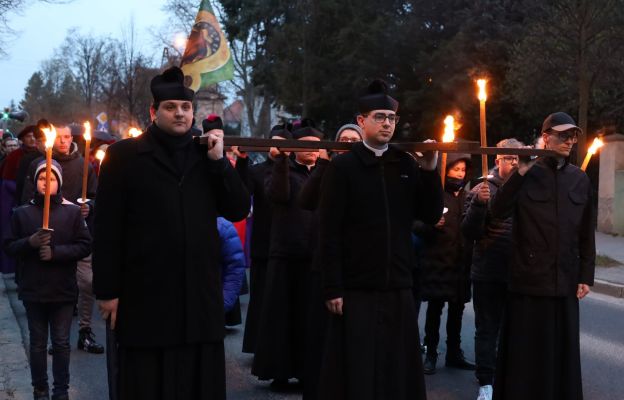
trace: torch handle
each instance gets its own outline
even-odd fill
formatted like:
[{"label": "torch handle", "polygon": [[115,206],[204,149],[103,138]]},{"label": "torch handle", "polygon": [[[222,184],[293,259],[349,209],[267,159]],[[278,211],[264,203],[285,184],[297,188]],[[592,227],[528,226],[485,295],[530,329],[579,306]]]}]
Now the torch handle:
[{"label": "torch handle", "polygon": [[[486,105],[484,100],[480,100],[480,131],[481,147],[487,147],[486,119]],[[486,180],[489,172],[487,155],[482,153],[482,175],[485,181]]]},{"label": "torch handle", "polygon": [[586,171],[587,168],[593,154],[588,152],[585,157],[583,162],[581,168],[582,171]]},{"label": "torch handle", "polygon": [[442,188],[443,190],[445,187],[446,168],[447,160],[447,153],[442,153],[441,158],[441,173],[440,171]]},{"label": "torch handle", "polygon": [[52,147],[46,149],[46,182],[44,196],[43,221],[42,225],[43,229],[49,229],[49,222],[50,200],[50,189],[51,175]]},{"label": "torch handle", "polygon": [[88,172],[89,161],[90,145],[90,140],[86,140],[85,143],[84,164],[83,167],[82,186],[82,190],[81,197],[83,202],[86,202],[87,198],[87,194]]}]

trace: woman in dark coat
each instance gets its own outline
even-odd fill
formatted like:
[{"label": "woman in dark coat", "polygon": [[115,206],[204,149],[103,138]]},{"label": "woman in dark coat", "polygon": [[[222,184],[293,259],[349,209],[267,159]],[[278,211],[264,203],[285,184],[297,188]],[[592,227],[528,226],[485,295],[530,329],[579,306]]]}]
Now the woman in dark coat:
[{"label": "woman in dark coat", "polygon": [[466,172],[470,164],[470,155],[458,154],[449,154],[447,161],[447,172],[445,181],[444,204],[446,211],[439,222],[434,226],[421,224],[418,230],[425,242],[420,262],[421,270],[422,299],[428,302],[426,318],[424,343],[427,349],[424,371],[428,375],[436,372],[437,350],[439,339],[440,318],[444,304],[448,302],[446,366],[464,369],[474,369],[474,365],[466,360],[461,349],[461,326],[464,304],[470,300],[469,266],[466,262],[466,254],[465,245],[460,228],[465,195],[464,191]]}]

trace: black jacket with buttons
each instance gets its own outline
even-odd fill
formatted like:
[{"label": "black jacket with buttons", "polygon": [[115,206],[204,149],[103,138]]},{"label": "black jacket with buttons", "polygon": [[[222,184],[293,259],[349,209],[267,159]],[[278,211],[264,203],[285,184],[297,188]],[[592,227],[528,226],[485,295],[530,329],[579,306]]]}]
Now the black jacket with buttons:
[{"label": "black jacket with buttons", "polygon": [[415,263],[411,232],[413,220],[419,219],[426,223],[435,224],[442,215],[443,204],[440,178],[436,171],[423,171],[410,155],[391,146],[381,157],[377,157],[361,143],[355,143],[350,152],[338,156],[331,161],[323,177],[319,209],[321,227],[320,240],[321,266],[326,300],[341,297],[345,289],[368,290],[381,290],[412,288],[412,270]]},{"label": "black jacket with buttons", "polygon": [[515,172],[492,198],[491,209],[494,218],[505,218],[513,215],[513,234],[514,250],[511,258],[509,291],[528,295],[545,296],[569,296],[576,292],[578,283],[593,285],[595,262],[595,216],[590,181],[586,174],[577,167],[566,163],[559,169],[555,158],[545,158],[540,160],[523,176]]}]

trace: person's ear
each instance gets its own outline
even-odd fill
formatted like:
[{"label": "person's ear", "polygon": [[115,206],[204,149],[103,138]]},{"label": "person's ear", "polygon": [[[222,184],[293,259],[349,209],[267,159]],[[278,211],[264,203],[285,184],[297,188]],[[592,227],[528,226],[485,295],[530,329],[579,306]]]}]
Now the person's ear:
[{"label": "person's ear", "polygon": [[153,122],[154,121],[156,120],[156,109],[151,105],[149,110],[150,112],[150,118]]},{"label": "person's ear", "polygon": [[364,122],[365,118],[364,116],[360,114],[361,115],[357,115],[356,120],[359,127],[364,128]]}]

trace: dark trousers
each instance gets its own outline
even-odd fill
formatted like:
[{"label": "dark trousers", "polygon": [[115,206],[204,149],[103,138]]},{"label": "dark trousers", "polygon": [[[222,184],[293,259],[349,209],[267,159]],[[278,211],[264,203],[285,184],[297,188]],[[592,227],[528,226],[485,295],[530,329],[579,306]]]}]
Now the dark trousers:
[{"label": "dark trousers", "polygon": [[481,386],[493,384],[496,361],[498,339],[501,326],[507,291],[506,283],[479,281],[473,281],[473,303],[475,315],[475,323],[476,327],[475,338],[476,372],[476,376]]},{"label": "dark trousers", "polygon": [[69,379],[70,345],[69,338],[74,306],[72,302],[47,303],[29,302],[23,302],[26,310],[30,339],[30,363],[32,382],[33,387],[38,390],[48,390],[47,359],[48,327],[49,327],[53,351],[52,362],[52,367],[54,382],[53,395],[64,395],[68,394]]},{"label": "dark trousers", "polygon": [[[427,307],[425,329],[425,335],[424,342],[427,347],[428,355],[436,355],[440,336],[439,331],[442,311],[446,302],[439,300],[430,300]],[[447,322],[446,326],[447,340],[447,356],[450,354],[456,354],[460,349],[462,320],[464,307],[464,303],[448,302]]]}]

